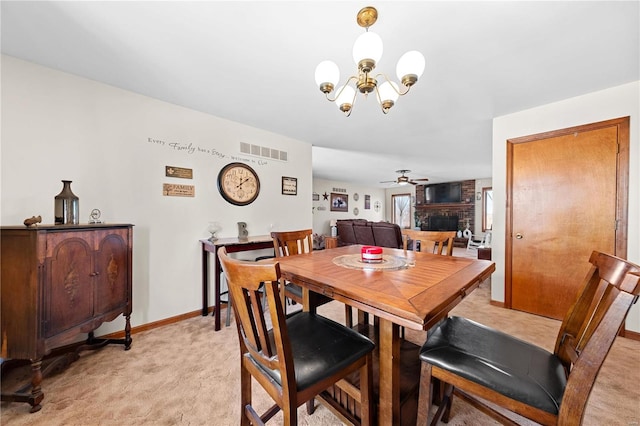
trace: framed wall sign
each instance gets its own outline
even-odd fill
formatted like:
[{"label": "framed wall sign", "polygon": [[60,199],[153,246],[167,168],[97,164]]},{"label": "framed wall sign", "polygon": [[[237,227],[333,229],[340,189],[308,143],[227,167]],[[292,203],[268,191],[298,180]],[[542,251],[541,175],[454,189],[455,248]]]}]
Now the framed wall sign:
[{"label": "framed wall sign", "polygon": [[282,179],[282,194],[285,195],[297,195],[297,178],[283,176]]},{"label": "framed wall sign", "polygon": [[330,208],[331,211],[348,212],[348,195],[339,193],[331,193]]}]

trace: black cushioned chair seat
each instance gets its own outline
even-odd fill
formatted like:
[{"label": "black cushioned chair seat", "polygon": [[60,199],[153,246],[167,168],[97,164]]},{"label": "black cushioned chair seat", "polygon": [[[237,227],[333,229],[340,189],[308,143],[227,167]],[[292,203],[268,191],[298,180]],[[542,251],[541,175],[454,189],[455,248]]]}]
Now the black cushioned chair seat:
[{"label": "black cushioned chair seat", "polygon": [[528,404],[557,415],[566,384],[566,376],[560,361],[555,355],[535,346],[511,336],[464,318],[452,317],[446,320],[429,335],[420,352],[420,359],[431,364],[497,391],[511,398]]},{"label": "black cushioned chair seat", "polygon": [[[299,391],[332,375],[374,349],[375,344],[366,337],[342,325],[321,316],[307,312],[301,312],[286,319],[287,328],[292,348],[296,381]],[[258,366],[267,372],[280,385],[281,379],[279,371],[269,370],[254,362]]]}]

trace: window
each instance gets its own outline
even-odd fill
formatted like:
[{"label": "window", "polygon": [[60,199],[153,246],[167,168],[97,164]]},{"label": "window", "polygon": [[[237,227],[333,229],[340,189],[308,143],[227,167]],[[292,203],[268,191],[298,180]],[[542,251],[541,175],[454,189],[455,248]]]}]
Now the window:
[{"label": "window", "polygon": [[392,216],[392,222],[399,225],[402,228],[411,228],[410,208],[411,206],[411,194],[397,194],[392,196],[392,203],[393,207]]},{"label": "window", "polygon": [[482,231],[484,232],[492,230],[493,214],[493,198],[492,187],[487,187],[482,189],[483,208],[482,221]]}]

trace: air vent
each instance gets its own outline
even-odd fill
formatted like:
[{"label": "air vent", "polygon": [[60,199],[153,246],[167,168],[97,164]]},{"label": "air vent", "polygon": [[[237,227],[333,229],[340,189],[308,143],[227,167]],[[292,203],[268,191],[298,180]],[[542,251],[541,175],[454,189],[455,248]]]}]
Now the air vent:
[{"label": "air vent", "polygon": [[246,154],[281,161],[288,161],[288,152],[267,147],[241,142],[240,145],[240,152]]}]

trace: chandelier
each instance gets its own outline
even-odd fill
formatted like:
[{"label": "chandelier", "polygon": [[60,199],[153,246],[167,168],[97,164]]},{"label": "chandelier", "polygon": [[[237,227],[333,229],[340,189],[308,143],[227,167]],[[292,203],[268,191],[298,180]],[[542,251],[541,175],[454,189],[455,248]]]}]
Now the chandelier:
[{"label": "chandelier", "polygon": [[[334,98],[329,97],[340,80],[340,72],[338,67],[333,61],[327,60],[323,61],[316,67],[315,74],[316,83],[329,101],[334,102],[346,116],[350,116],[357,96],[358,91],[366,98],[368,94],[374,92],[384,114],[388,113],[399,97],[407,94],[423,73],[425,66],[424,56],[418,51],[407,51],[399,60],[395,71],[403,88],[383,74],[371,74],[382,55],[383,49],[382,39],[375,33],[369,31],[369,27],[376,22],[378,15],[377,10],[373,7],[369,6],[360,10],[357,15],[357,21],[358,25],[365,28],[366,32],[357,38],[353,47],[353,58],[358,67],[358,73],[349,77],[344,85],[336,89]],[[354,83],[355,89],[350,84],[350,83]]]}]

